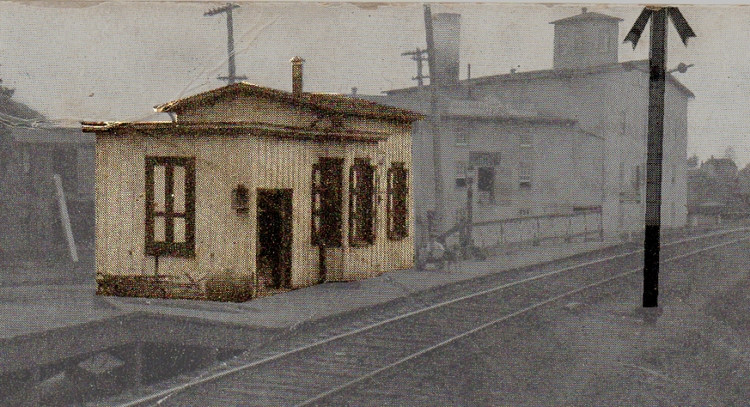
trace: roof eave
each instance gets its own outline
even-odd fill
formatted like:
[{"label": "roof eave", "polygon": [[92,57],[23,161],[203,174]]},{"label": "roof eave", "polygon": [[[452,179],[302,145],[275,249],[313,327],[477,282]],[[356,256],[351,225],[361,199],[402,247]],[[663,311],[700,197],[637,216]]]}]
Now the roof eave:
[{"label": "roof eave", "polygon": [[[154,106],[155,111],[161,113],[175,113],[179,114],[196,104],[203,106],[216,104],[222,98],[233,91],[246,96],[254,96],[285,103],[294,106],[301,106],[319,112],[331,114],[343,114],[347,116],[352,116],[376,119],[391,120],[399,122],[410,123],[425,118],[417,113],[376,103],[362,99],[352,98],[357,103],[368,103],[374,108],[380,107],[385,108],[386,112],[358,112],[355,105],[352,110],[341,111],[341,109],[327,108],[324,103],[317,103],[312,99],[320,98],[323,102],[327,94],[303,93],[301,97],[294,97],[291,93],[279,90],[246,83],[240,83],[215,89],[177,100]],[[345,98],[345,95],[327,95],[332,98]]]}]

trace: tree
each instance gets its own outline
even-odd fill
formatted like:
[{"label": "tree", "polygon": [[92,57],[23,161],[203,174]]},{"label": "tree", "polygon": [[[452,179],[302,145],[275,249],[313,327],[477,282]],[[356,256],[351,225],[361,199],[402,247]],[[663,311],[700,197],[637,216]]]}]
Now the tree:
[{"label": "tree", "polygon": [[731,159],[734,163],[736,160],[736,153],[734,148],[731,144],[725,149],[724,158]]},{"label": "tree", "polygon": [[687,159],[687,165],[689,169],[692,168],[697,168],[700,162],[698,156],[695,154],[693,154],[693,156]]}]

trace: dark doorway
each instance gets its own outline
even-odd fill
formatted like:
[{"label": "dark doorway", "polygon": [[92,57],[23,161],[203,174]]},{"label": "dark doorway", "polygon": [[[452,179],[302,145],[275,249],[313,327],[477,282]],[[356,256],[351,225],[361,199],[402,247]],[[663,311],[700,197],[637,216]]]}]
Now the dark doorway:
[{"label": "dark doorway", "polygon": [[258,189],[257,208],[257,253],[256,262],[259,279],[264,286],[271,288],[291,288],[292,223],[292,189]]},{"label": "dark doorway", "polygon": [[488,197],[490,202],[494,202],[494,187],[495,171],[494,167],[479,167],[477,175],[477,190],[481,193],[485,193]]}]

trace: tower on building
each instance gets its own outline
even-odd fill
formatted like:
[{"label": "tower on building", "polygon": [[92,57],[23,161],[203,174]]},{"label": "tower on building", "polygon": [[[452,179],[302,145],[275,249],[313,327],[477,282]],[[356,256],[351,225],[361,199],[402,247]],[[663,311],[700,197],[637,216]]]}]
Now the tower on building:
[{"label": "tower on building", "polygon": [[581,14],[551,22],[555,26],[554,39],[554,60],[553,65],[554,69],[582,68],[617,63],[619,43],[618,39],[619,29],[619,23],[622,19],[593,12],[589,12],[584,7]]}]

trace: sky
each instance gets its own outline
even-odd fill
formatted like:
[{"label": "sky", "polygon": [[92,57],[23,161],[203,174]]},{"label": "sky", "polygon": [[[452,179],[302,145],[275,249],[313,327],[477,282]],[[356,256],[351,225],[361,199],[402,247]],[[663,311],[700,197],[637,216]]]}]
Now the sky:
[{"label": "sky", "polygon": [[[215,77],[227,74],[226,20],[223,15],[207,17],[203,13],[224,3],[198,2],[87,2],[0,2],[0,77],[5,85],[16,89],[15,98],[54,120],[73,123],[83,120],[116,121],[167,119],[154,115],[152,106],[224,85]],[[415,85],[416,63],[400,53],[426,46],[422,3],[257,3],[237,2],[241,7],[233,12],[237,74],[246,75],[251,83],[291,91],[290,59],[298,54],[305,59],[305,91],[348,93],[356,86],[361,94],[378,94],[387,90]],[[689,104],[688,155],[696,154],[703,160],[724,155],[730,145],[740,166],[750,163],[750,7],[738,5],[714,6],[693,4],[679,7],[697,35],[685,47],[672,27],[669,32],[668,68],[682,62],[695,65],[686,72],[674,75],[696,94]],[[624,19],[620,24],[620,39],[625,36],[643,7],[636,5],[564,5],[560,4],[434,3],[431,11],[461,13],[461,78],[466,78],[466,67],[470,62],[472,78],[507,72],[512,68],[522,71],[552,68],[553,28],[548,22],[580,13],[582,7]],[[648,35],[644,35],[634,51],[629,43],[620,45],[619,61],[648,59]]]}]

